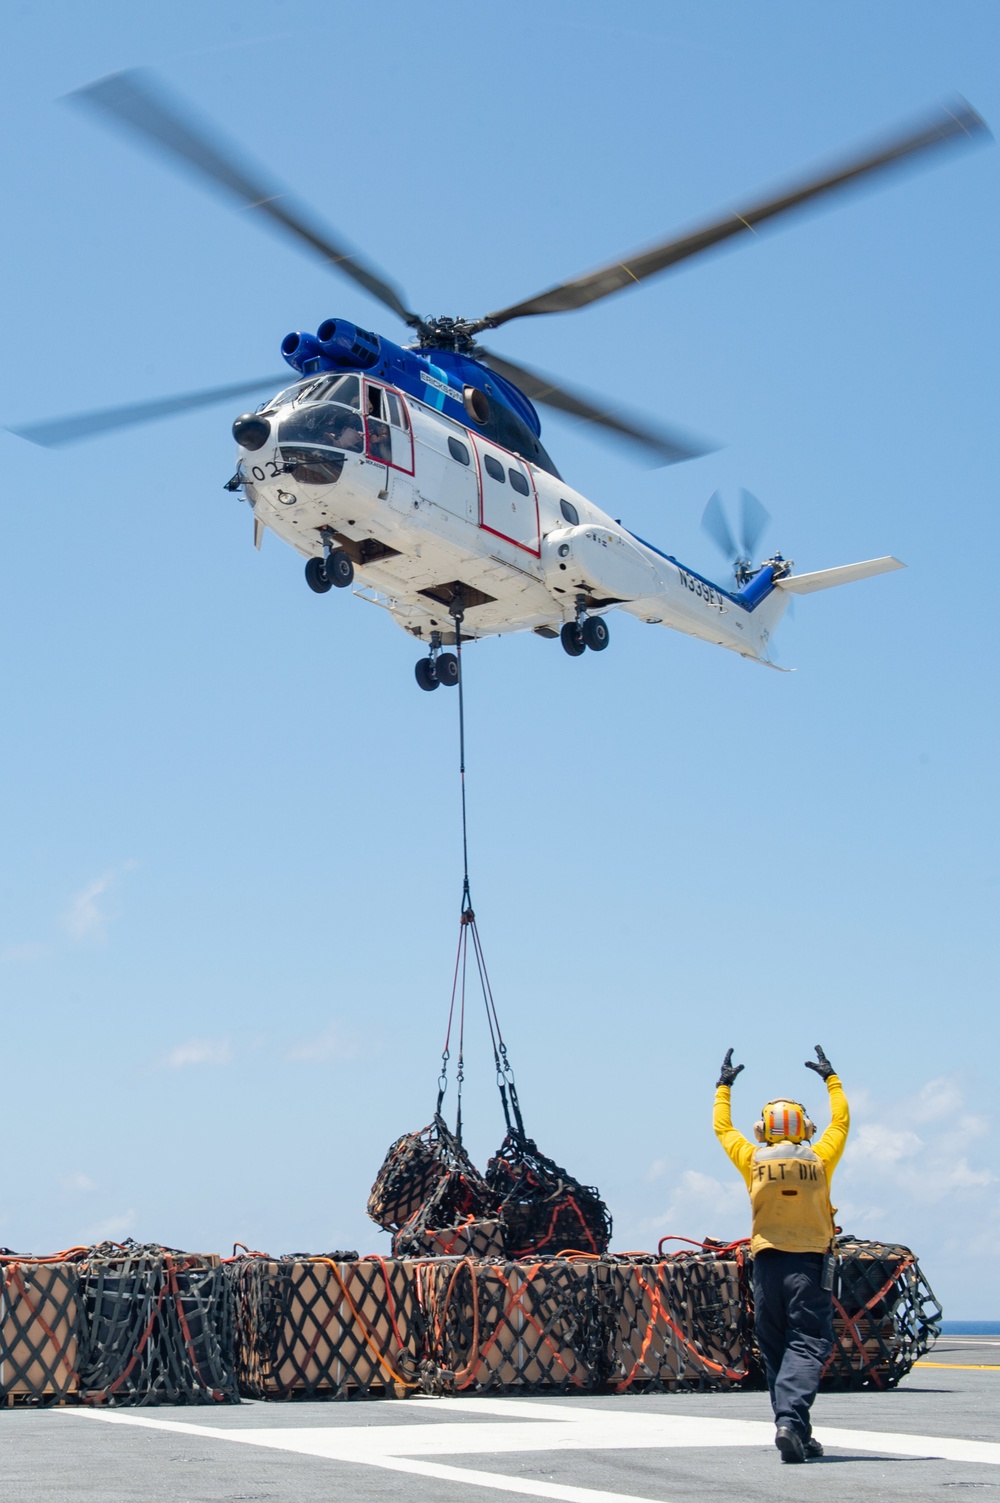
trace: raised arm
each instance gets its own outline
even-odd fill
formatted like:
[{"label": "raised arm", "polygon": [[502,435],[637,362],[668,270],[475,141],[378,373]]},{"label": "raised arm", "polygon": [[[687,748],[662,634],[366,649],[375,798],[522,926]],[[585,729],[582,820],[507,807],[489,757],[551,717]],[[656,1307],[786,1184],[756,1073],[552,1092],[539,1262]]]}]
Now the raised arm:
[{"label": "raised arm", "polygon": [[827,1085],[831,1112],[831,1122],[819,1139],[812,1145],[817,1155],[823,1162],[829,1179],[842,1156],[847,1139],[850,1125],[849,1106],[839,1078],[820,1045],[815,1047],[817,1062],[807,1061],[806,1066],[821,1076]]},{"label": "raised arm", "polygon": [[751,1165],[753,1146],[733,1125],[731,1115],[731,1087],[744,1065],[733,1066],[731,1047],[726,1054],[717,1084],[713,1113],[713,1128],[726,1153],[741,1173],[749,1189],[751,1184]]}]

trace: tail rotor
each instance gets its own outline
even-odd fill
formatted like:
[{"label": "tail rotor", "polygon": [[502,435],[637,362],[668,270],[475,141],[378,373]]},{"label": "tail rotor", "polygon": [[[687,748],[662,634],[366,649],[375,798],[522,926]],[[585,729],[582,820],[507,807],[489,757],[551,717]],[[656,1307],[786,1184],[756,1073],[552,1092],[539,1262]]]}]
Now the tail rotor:
[{"label": "tail rotor", "polygon": [[760,501],[744,488],[740,492],[738,537],[730,523],[719,490],[713,494],[706,505],[702,518],[702,526],[732,567],[737,586],[743,587],[756,573],[753,561],[758,545],[770,521],[770,515]]}]

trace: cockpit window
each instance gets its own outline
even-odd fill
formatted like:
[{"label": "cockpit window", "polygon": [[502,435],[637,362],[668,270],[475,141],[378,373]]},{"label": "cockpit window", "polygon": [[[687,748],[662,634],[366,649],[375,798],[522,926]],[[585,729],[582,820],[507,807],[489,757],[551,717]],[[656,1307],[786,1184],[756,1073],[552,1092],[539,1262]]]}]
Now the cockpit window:
[{"label": "cockpit window", "polygon": [[356,408],[360,408],[360,384],[357,376],[350,374],[342,374],[328,378],[309,391],[307,400],[311,402],[323,401],[343,403]]},{"label": "cockpit window", "polygon": [[560,499],[560,508],[562,516],[569,525],[574,526],[579,525],[579,515],[577,509],[574,504],[565,499]]},{"label": "cockpit window", "polygon": [[360,414],[351,407],[325,402],[320,404],[311,404],[297,409],[280,423],[279,443],[307,444],[358,452],[364,450],[364,436]]},{"label": "cockpit window", "polygon": [[352,374],[338,374],[317,379],[313,377],[287,388],[258,408],[259,412],[270,412],[282,406],[293,404],[297,406],[323,401],[337,401],[356,408],[360,408],[360,384],[357,376]]}]

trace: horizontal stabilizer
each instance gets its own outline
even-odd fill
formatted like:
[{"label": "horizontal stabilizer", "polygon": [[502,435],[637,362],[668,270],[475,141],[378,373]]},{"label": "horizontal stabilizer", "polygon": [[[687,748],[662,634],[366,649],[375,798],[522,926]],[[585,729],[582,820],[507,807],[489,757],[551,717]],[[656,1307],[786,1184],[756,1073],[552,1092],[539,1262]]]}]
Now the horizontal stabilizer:
[{"label": "horizontal stabilizer", "polygon": [[797,575],[790,575],[775,581],[776,588],[796,594],[807,594],[904,568],[904,564],[893,556],[879,558],[824,570]]}]

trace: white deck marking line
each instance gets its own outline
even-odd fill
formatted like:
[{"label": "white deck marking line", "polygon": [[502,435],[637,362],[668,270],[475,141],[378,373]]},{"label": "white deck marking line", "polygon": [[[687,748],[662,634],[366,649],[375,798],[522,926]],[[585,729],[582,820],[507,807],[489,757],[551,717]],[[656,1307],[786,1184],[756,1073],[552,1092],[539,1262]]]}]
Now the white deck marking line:
[{"label": "white deck marking line", "polygon": [[[215,1439],[417,1475],[569,1503],[655,1503],[640,1497],[451,1466],[436,1458],[463,1455],[541,1454],[551,1457],[582,1451],[691,1448],[772,1447],[774,1426],[764,1422],[636,1412],[577,1406],[472,1398],[414,1404],[409,1423],[368,1426],[343,1425],[303,1428],[224,1428],[116,1411],[66,1408],[55,1412],[116,1424],[135,1425],[206,1439]],[[944,1437],[823,1427],[816,1432],[825,1445],[850,1451],[1000,1465],[1000,1443]],[[506,1422],[420,1422],[416,1416],[430,1420],[435,1411],[456,1411],[474,1417],[483,1414],[507,1416]]]}]

